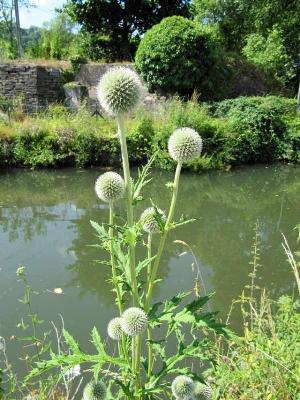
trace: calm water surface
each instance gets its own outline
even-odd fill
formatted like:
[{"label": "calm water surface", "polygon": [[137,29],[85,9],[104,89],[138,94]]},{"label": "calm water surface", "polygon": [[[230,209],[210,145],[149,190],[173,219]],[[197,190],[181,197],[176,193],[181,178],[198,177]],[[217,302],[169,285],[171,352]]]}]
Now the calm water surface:
[{"label": "calm water surface", "polygon": [[[109,276],[108,268],[94,261],[106,257],[97,248],[87,246],[97,241],[89,221],[107,221],[108,209],[106,205],[98,201],[94,192],[94,183],[101,170],[82,170],[67,169],[54,171],[30,171],[18,170],[0,171],[0,336],[7,338],[9,355],[16,364],[18,344],[12,337],[21,335],[16,325],[25,311],[24,306],[17,301],[23,294],[22,285],[17,281],[15,272],[19,264],[25,265],[31,285],[40,291],[34,302],[34,307],[45,321],[44,330],[49,329],[51,320],[59,324],[59,313],[63,316],[66,328],[85,346],[88,342],[91,329],[94,323],[106,338],[106,324],[116,311],[110,285],[106,281]],[[239,169],[231,172],[216,172],[202,175],[186,174],[182,176],[177,212],[177,218],[182,214],[190,218],[196,218],[197,222],[180,228],[169,237],[160,272],[165,279],[155,290],[155,301],[168,298],[180,291],[190,290],[193,286],[195,275],[191,267],[193,260],[191,254],[183,254],[185,249],[172,241],[176,239],[184,240],[191,246],[201,269],[207,290],[216,292],[210,307],[220,310],[224,319],[233,299],[238,297],[244,287],[249,282],[250,264],[255,222],[258,221],[261,241],[261,267],[258,272],[258,284],[268,289],[273,296],[292,291],[294,282],[281,245],[282,240],[281,233],[287,235],[291,248],[296,249],[296,232],[292,230],[300,220],[300,168],[295,166],[256,166]],[[150,197],[162,209],[167,209],[170,194],[165,184],[173,178],[171,173],[154,171],[152,182],[144,194],[146,198]],[[239,330],[240,320],[238,314],[234,314],[232,323],[235,330]],[[151,203],[146,201],[137,208],[137,215]],[[63,289],[63,295],[52,294],[54,287]],[[117,212],[121,215],[124,210],[120,205]]]}]

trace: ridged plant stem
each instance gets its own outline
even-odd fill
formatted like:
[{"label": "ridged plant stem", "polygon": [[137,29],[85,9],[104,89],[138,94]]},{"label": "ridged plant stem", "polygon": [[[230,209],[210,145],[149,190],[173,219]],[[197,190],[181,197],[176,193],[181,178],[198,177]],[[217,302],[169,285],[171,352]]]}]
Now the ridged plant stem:
[{"label": "ridged plant stem", "polygon": [[[118,114],[117,119],[119,140],[120,140],[124,178],[126,195],[127,222],[128,230],[133,229],[134,225],[132,197],[132,183],[131,179],[127,146],[124,122],[124,117]],[[131,239],[129,245],[129,254],[130,272],[131,286],[134,306],[139,307],[140,305],[137,282],[135,259],[135,246],[134,239]],[[140,338],[132,341],[132,367],[135,378],[135,383],[136,397],[140,387],[140,349],[141,345]]]},{"label": "ridged plant stem", "polygon": [[114,204],[112,200],[109,205],[109,229],[110,251],[111,261],[112,273],[112,277],[113,285],[115,286],[117,295],[117,303],[119,311],[120,316],[122,315],[123,311],[122,301],[122,297],[117,277],[116,267],[113,242],[114,238],[114,231],[113,227],[114,221]]},{"label": "ridged plant stem", "polygon": [[[148,341],[148,363],[147,376],[148,380],[150,379],[152,372],[153,361],[152,346],[151,342],[152,340],[152,330],[148,327],[147,331]],[[151,231],[148,235],[147,250],[148,261],[147,270],[147,281],[146,292],[147,294],[151,273],[151,267],[152,247],[152,235]]]},{"label": "ridged plant stem", "polygon": [[148,289],[147,290],[145,306],[145,311],[148,312],[150,308],[153,289],[157,274],[162,254],[164,249],[165,243],[168,233],[170,229],[174,214],[177,199],[179,184],[180,175],[182,166],[182,163],[178,163],[175,174],[173,185],[173,190],[171,203],[163,234],[162,234],[159,245],[157,255],[154,262],[150,277]]},{"label": "ridged plant stem", "polygon": [[[125,130],[124,123],[124,117],[120,115],[117,118],[119,139],[120,141],[122,156],[122,160],[124,177],[126,196],[127,219],[128,229],[132,228],[134,225],[133,213],[132,198],[132,185],[130,173],[129,162],[127,147]],[[137,283],[135,267],[135,246],[132,242],[129,246],[130,268],[130,272],[131,282],[133,297],[133,302],[134,306],[139,306],[139,301]]]}]

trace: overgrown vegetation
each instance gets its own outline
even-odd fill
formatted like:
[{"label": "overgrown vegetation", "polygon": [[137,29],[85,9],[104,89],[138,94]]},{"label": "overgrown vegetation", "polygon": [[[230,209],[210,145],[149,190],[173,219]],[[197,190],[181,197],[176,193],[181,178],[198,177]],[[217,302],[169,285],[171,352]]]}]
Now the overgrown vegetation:
[{"label": "overgrown vegetation", "polygon": [[[154,165],[166,169],[172,169],[175,165],[167,156],[166,140],[174,129],[187,125],[197,130],[205,140],[202,157],[186,166],[188,170],[199,171],[215,168],[224,168],[247,163],[285,161],[298,163],[300,155],[300,117],[296,110],[296,100],[279,97],[263,97],[243,98],[208,104],[200,104],[196,101],[183,102],[175,99],[154,113],[138,112],[132,120],[128,121],[129,136],[128,141],[131,162],[138,164],[146,160],[150,152],[159,151]],[[19,106],[10,110],[10,121],[4,116],[0,124],[0,166],[24,166],[29,167],[70,165],[81,166],[99,165],[108,166],[120,164],[118,141],[114,133],[112,119],[93,116],[83,106],[77,114],[69,113],[63,106],[53,105],[45,112],[33,117],[25,116]]]},{"label": "overgrown vegetation", "polygon": [[233,301],[232,308],[239,306],[243,321],[243,335],[237,340],[231,342],[225,346],[218,345],[216,349],[217,367],[206,372],[214,375],[213,380],[216,386],[215,399],[227,400],[267,399],[274,400],[281,399],[294,400],[299,398],[300,354],[300,342],[299,338],[300,320],[299,309],[300,281],[299,272],[300,262],[295,259],[300,253],[293,254],[284,236],[283,239],[283,247],[295,278],[295,296],[283,295],[277,300],[271,299],[267,290],[258,286],[257,281],[258,270],[263,267],[260,263],[260,248],[261,244],[257,224],[252,252],[253,259],[251,263],[253,271],[249,274],[250,282],[238,300]]}]

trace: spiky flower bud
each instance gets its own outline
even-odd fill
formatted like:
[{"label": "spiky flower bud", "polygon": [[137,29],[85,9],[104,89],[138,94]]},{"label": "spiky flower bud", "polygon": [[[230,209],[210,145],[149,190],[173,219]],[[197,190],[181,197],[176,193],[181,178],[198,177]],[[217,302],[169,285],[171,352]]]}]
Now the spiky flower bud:
[{"label": "spiky flower bud", "polygon": [[107,172],[101,175],[100,175],[96,182],[95,186],[95,190],[98,197],[102,200],[106,202],[110,202],[122,198],[124,194],[125,190],[125,184],[123,178],[118,174],[114,172]]},{"label": "spiky flower bud", "polygon": [[116,67],[105,73],[101,79],[98,86],[98,99],[103,108],[110,114],[115,116],[121,114],[125,114],[133,110],[140,100],[141,94],[141,83],[137,74],[129,68],[120,67]]},{"label": "spiky flower bud", "polygon": [[210,386],[206,384],[203,384],[199,382],[198,381],[195,385],[194,398],[194,400],[211,400],[212,398],[212,390]]},{"label": "spiky flower bud", "polygon": [[122,318],[116,317],[118,318],[113,318],[109,323],[107,329],[108,334],[111,339],[116,340],[120,340],[122,336],[121,319]]},{"label": "spiky flower bud", "polygon": [[144,332],[147,326],[148,319],[146,314],[142,309],[135,307],[131,307],[124,312],[122,316],[121,326],[123,331],[128,335],[133,337],[138,335]]},{"label": "spiky flower bud", "polygon": [[168,150],[171,158],[178,162],[188,162],[200,156],[202,149],[203,144],[201,136],[194,130],[190,128],[180,128],[176,129],[170,137],[168,143]]},{"label": "spiky flower bud", "polygon": [[193,398],[194,391],[195,387],[193,380],[189,377],[188,376],[180,375],[175,378],[172,383],[172,392],[176,399],[181,400],[189,400]]},{"label": "spiky flower bud", "polygon": [[148,207],[142,214],[140,220],[142,224],[143,228],[144,231],[148,233],[156,233],[160,232],[160,226],[158,222],[158,218],[160,218],[162,223],[166,223],[166,217],[163,211],[157,208],[152,207]]},{"label": "spiky flower bud", "polygon": [[93,381],[89,382],[85,387],[83,393],[83,400],[105,400],[107,396],[107,390],[106,386],[103,381],[102,382],[101,380],[97,382]]}]

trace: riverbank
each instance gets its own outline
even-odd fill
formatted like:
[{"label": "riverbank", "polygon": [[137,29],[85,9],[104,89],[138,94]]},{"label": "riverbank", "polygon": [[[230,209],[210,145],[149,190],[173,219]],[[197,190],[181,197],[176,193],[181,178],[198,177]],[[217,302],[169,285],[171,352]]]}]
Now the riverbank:
[{"label": "riverbank", "polygon": [[[296,162],[300,161],[300,113],[296,113],[296,100],[280,97],[268,96],[266,97],[247,97],[224,101],[207,105],[191,101],[184,103],[178,100],[174,100],[152,113],[141,110],[127,122],[129,154],[132,163],[138,165],[146,161],[150,155],[157,151],[155,166],[165,169],[173,169],[173,164],[167,153],[167,139],[176,127],[188,126],[197,130],[205,141],[202,157],[185,168],[194,171],[229,168],[234,165],[239,165],[260,162],[266,163],[279,161]],[[45,112],[31,117],[23,114],[21,110],[15,109],[11,114],[9,119],[5,114],[0,121],[0,166],[21,167],[98,166],[114,166],[120,164],[120,154],[118,140],[115,134],[116,129],[114,121],[100,116],[92,116],[84,107],[76,114],[70,114],[62,105],[53,105]]]}]

